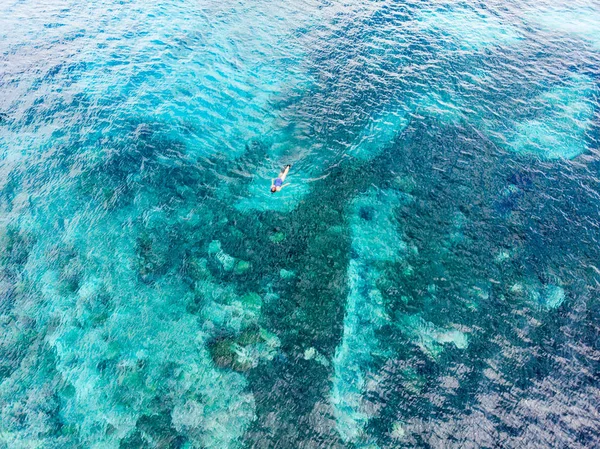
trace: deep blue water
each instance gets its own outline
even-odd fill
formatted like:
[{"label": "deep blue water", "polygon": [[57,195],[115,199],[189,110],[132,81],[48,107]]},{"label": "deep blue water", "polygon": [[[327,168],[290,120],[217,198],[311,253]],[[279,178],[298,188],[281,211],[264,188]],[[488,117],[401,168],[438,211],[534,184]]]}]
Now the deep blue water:
[{"label": "deep blue water", "polygon": [[[6,0],[0,2],[0,449],[275,448],[600,448],[600,5],[582,0],[510,1],[276,1]],[[268,188],[283,165],[292,164],[287,187],[273,196]]]}]

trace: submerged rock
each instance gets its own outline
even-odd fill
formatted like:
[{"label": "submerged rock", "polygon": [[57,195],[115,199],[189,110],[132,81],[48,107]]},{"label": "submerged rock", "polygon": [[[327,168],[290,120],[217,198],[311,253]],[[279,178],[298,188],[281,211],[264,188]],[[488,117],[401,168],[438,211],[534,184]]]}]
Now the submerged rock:
[{"label": "submerged rock", "polygon": [[554,309],[560,306],[564,301],[566,297],[565,291],[562,287],[555,285],[550,284],[545,286],[541,296],[544,307],[548,309]]},{"label": "submerged rock", "polygon": [[241,260],[236,260],[234,268],[234,273],[240,275],[244,274],[250,270],[251,268],[251,263],[247,261]]},{"label": "submerged rock", "polygon": [[406,424],[401,421],[397,421],[392,425],[392,429],[390,435],[394,440],[402,440],[404,439],[406,435],[405,425]]},{"label": "submerged rock", "polygon": [[210,243],[208,250],[208,253],[214,257],[226,271],[231,271],[234,267],[236,263],[236,259],[223,251],[221,245],[221,241],[215,240]]},{"label": "submerged rock", "polygon": [[328,367],[329,366],[329,362],[325,356],[318,351],[313,347],[312,347],[305,349],[303,356],[304,360],[314,360],[326,367]]},{"label": "submerged rock", "polygon": [[278,349],[281,345],[278,337],[262,328],[256,327],[244,331],[240,335],[236,336],[218,339],[208,345],[212,357],[216,365],[222,368],[227,368],[241,372],[247,371],[258,366],[261,362],[273,360],[278,355]]},{"label": "submerged rock", "polygon": [[245,307],[247,309],[257,314],[259,313],[262,306],[262,299],[260,295],[254,292],[251,292],[246,294],[241,297],[241,302]]},{"label": "submerged rock", "polygon": [[296,275],[296,273],[294,271],[288,270],[282,268],[279,273],[279,274],[281,278],[286,280],[293,279]]},{"label": "submerged rock", "polygon": [[285,233],[281,232],[282,231],[277,231],[269,236],[269,240],[274,243],[280,243],[284,241],[286,237]]},{"label": "submerged rock", "polygon": [[512,285],[509,290],[511,294],[530,302],[537,307],[549,310],[555,309],[562,305],[566,298],[566,294],[564,288],[560,285],[551,283],[545,284],[534,278],[527,278]]},{"label": "submerged rock", "polygon": [[235,258],[223,251],[221,242],[217,240],[213,240],[209,245],[208,250],[208,254],[212,256],[221,266],[226,271],[233,271],[233,273],[239,275],[244,274],[252,268],[250,262]]},{"label": "submerged rock", "polygon": [[304,352],[304,359],[307,360],[311,360],[314,358],[315,358],[316,353],[316,349],[312,347],[307,349]]},{"label": "submerged rock", "polygon": [[401,331],[425,353],[431,357],[435,358],[440,355],[443,350],[443,346],[447,344],[452,344],[459,349],[465,349],[468,345],[468,338],[466,334],[454,329],[447,329],[436,326],[432,323],[426,321],[418,315],[405,315],[399,317],[398,321]]}]

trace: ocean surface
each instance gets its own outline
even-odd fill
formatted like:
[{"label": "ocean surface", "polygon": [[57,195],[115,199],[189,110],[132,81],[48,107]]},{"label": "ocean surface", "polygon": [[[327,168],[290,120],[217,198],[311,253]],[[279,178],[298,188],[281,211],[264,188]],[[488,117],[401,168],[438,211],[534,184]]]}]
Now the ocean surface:
[{"label": "ocean surface", "polygon": [[[398,1],[386,0],[220,0],[1,0],[0,5],[0,449],[231,449],[235,448],[328,449],[456,448],[577,449],[600,448],[600,3],[581,0]],[[282,192],[270,194],[270,184],[285,164],[293,165]]]}]

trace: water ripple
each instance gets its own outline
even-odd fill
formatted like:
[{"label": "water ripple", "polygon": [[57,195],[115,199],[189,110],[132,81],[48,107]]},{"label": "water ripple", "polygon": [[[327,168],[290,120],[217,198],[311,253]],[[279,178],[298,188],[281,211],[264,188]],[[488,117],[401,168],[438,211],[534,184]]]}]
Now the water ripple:
[{"label": "water ripple", "polygon": [[[234,448],[238,447],[371,448],[423,447],[590,448],[599,446],[599,240],[600,43],[598,5],[592,1],[490,2],[412,1],[187,2],[7,0],[0,7],[0,441],[0,447],[89,448]],[[270,182],[285,164],[292,164],[285,189],[271,195]]]}]

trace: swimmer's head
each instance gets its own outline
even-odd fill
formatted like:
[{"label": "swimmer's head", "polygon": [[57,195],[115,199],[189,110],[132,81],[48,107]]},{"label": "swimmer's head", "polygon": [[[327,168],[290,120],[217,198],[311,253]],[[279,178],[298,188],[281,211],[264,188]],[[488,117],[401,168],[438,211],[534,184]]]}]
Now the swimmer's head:
[{"label": "swimmer's head", "polygon": [[271,193],[275,193],[277,191],[277,187],[276,186],[272,186],[271,189]]}]

